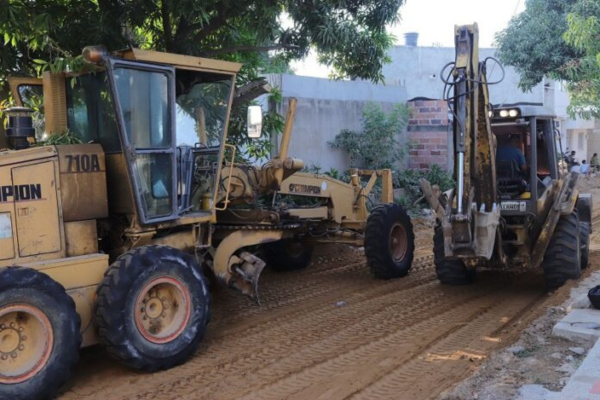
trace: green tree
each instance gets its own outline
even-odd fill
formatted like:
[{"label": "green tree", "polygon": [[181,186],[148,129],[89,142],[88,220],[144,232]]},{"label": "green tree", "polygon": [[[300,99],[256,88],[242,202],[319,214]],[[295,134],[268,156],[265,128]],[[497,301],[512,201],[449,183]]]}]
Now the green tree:
[{"label": "green tree", "polygon": [[567,29],[567,16],[571,8],[578,0],[528,0],[524,11],[512,19],[507,28],[497,35],[498,55],[503,63],[514,67],[520,75],[520,87],[525,90],[529,90],[541,82],[545,76],[558,79],[566,78],[563,69],[566,63],[578,56],[578,52],[564,41],[563,36]]},{"label": "green tree", "polygon": [[[337,78],[360,78],[375,81],[382,80],[382,66],[387,60],[386,51],[392,44],[392,36],[387,33],[386,26],[399,20],[398,10],[404,0],[327,0],[305,1],[273,0],[139,0],[133,1],[111,0],[0,0],[0,38],[4,45],[0,50],[0,99],[5,99],[8,95],[5,83],[7,75],[32,75],[44,69],[63,70],[78,70],[82,65],[80,54],[84,45],[103,44],[110,50],[117,50],[131,45],[143,48],[240,62],[244,64],[237,83],[241,85],[257,78],[259,73],[286,71],[290,61],[303,58],[312,49],[316,50],[320,61],[332,67]],[[250,143],[243,137],[244,112],[234,110],[230,138],[250,151],[254,157],[267,154],[268,140]],[[278,132],[282,124],[278,116],[268,116],[265,121],[266,133]]]},{"label": "green tree", "polygon": [[397,168],[397,162],[401,160],[405,153],[405,147],[399,143],[398,136],[404,132],[408,121],[408,108],[405,104],[396,105],[388,114],[377,103],[368,103],[363,110],[363,130],[359,132],[348,130],[342,130],[329,145],[345,150],[350,156],[352,167],[368,169]]},{"label": "green tree", "polygon": [[399,20],[398,10],[404,0],[345,0],[295,1],[273,0],[142,0],[130,1],[107,0],[0,0],[0,37],[5,41],[2,50],[1,73],[24,71],[30,73],[35,66],[35,59],[49,60],[58,57],[75,57],[86,44],[105,44],[111,51],[131,45],[176,53],[219,58],[244,62],[248,65],[247,72],[265,64],[264,54],[268,53],[270,58],[287,62],[304,57],[312,47],[318,52],[321,61],[333,67],[338,77],[361,78],[377,81],[382,79],[381,68],[386,59],[386,50],[392,43],[392,38],[386,31],[386,26]]},{"label": "green tree", "polygon": [[565,82],[571,97],[570,114],[587,118],[600,116],[600,67],[598,55],[600,51],[597,40],[600,35],[600,26],[598,22],[600,15],[600,0],[527,0],[525,11],[511,20],[508,27],[496,36],[500,59],[504,63],[515,67],[520,76],[520,87],[524,90],[530,90],[546,77]]},{"label": "green tree", "polygon": [[598,41],[600,34],[600,0],[580,0],[571,10],[567,17],[568,28],[563,37],[566,43],[578,51],[581,56],[566,63],[564,70],[569,91],[571,95],[571,103],[569,107],[570,112],[586,118],[600,115],[600,45]]}]

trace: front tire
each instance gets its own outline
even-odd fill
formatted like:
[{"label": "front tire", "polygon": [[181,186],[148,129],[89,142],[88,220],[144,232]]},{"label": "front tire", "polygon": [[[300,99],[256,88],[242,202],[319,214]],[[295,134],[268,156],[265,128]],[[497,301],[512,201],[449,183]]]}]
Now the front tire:
[{"label": "front tire", "polygon": [[435,227],[434,236],[434,261],[437,277],[441,284],[457,286],[460,285],[465,285],[473,283],[475,279],[475,269],[467,269],[463,261],[459,259],[450,259],[445,257],[444,240],[441,223],[437,222]]},{"label": "front tire", "polygon": [[554,231],[543,259],[542,263],[547,289],[552,290],[557,289],[570,279],[579,279],[581,272],[581,257],[580,234],[580,226],[577,213],[561,216]]},{"label": "front tire", "polygon": [[97,292],[98,296],[95,308],[95,321],[98,328],[100,341],[114,358],[133,368],[149,371],[167,369],[182,363],[195,352],[205,333],[210,316],[210,297],[204,277],[199,266],[191,256],[176,249],[165,246],[144,246],[123,254],[110,266]]},{"label": "front tire", "polygon": [[405,209],[398,204],[385,204],[375,208],[368,217],[365,233],[365,240],[364,245],[366,258],[372,274],[378,279],[391,279],[406,276],[411,268],[414,255],[414,235],[412,223]]},{"label": "front tire", "polygon": [[29,268],[10,267],[0,270],[0,399],[29,400],[52,398],[67,380],[78,361],[82,337],[80,331],[80,319],[73,300],[66,292],[63,286],[44,274]]},{"label": "front tire", "polygon": [[266,244],[262,247],[266,263],[275,270],[281,272],[301,270],[307,268],[311,261],[312,257],[313,247],[304,243],[296,238],[289,238]]}]

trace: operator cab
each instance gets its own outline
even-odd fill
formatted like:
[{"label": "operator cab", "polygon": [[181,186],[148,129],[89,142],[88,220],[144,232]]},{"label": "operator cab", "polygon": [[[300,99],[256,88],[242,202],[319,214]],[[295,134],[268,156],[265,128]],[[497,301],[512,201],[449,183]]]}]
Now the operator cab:
[{"label": "operator cab", "polygon": [[557,159],[556,137],[552,112],[542,106],[520,105],[514,105],[495,108],[491,117],[491,127],[496,139],[496,168],[499,196],[501,201],[503,214],[536,212],[537,201],[543,197],[554,179],[559,179]]},{"label": "operator cab", "polygon": [[[12,79],[11,86],[19,104],[35,109],[34,120],[45,121],[46,127],[37,124],[37,140],[44,139],[44,132],[59,133],[67,130],[86,143],[100,143],[106,155],[109,203],[112,207],[111,214],[135,214],[142,225],[165,223],[182,218],[210,218],[223,196],[219,178],[223,164],[227,127],[235,89],[235,78],[241,64],[135,49],[130,49],[109,55],[100,48],[91,47],[84,50],[84,57],[90,64],[92,72],[80,74],[45,74],[43,79],[21,78]],[[56,114],[63,114],[67,117],[62,125],[51,118]],[[58,96],[60,101],[44,99]]]}]

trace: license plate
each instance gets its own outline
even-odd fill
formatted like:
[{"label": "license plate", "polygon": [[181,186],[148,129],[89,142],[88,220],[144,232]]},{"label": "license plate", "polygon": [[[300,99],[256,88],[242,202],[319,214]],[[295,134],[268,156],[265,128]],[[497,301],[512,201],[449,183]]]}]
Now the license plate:
[{"label": "license plate", "polygon": [[508,201],[510,202],[502,202],[501,205],[501,210],[504,211],[512,211],[525,212],[526,210],[526,202]]}]

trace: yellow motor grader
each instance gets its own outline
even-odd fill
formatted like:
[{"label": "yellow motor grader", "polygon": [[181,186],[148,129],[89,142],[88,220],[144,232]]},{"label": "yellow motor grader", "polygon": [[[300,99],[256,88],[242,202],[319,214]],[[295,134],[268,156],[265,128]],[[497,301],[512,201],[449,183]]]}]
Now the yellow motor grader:
[{"label": "yellow motor grader", "polygon": [[[210,318],[211,299],[205,272],[257,299],[257,280],[266,262],[279,270],[301,269],[309,264],[311,246],[316,243],[344,243],[364,247],[368,263],[376,278],[404,277],[410,269],[414,247],[413,228],[405,211],[393,203],[391,171],[352,171],[351,183],[299,172],[303,161],[287,157],[296,102],[291,100],[279,155],[260,167],[235,162],[235,147],[226,143],[229,115],[236,93],[234,81],[241,64],[130,48],[110,54],[98,46],[84,49],[84,59],[94,67],[87,73],[44,73],[42,79],[12,77],[9,82],[17,106],[7,110],[6,147],[0,154],[0,399],[32,399],[52,397],[65,382],[78,361],[80,347],[101,343],[111,356],[134,368],[150,371],[169,368],[187,360],[202,339]],[[71,134],[84,144],[40,145],[35,141],[37,135]],[[254,106],[248,108],[248,133],[260,137],[262,112]],[[367,203],[378,180],[381,187],[381,204],[368,213]],[[34,124],[30,105],[33,98],[43,99],[43,118]]]}]

